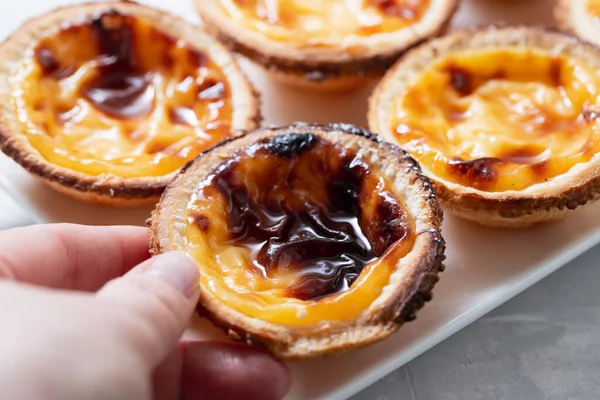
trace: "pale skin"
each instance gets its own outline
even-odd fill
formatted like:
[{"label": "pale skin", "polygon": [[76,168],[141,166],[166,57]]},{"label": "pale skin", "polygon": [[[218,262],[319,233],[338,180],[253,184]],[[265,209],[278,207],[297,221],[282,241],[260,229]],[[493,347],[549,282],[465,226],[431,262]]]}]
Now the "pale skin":
[{"label": "pale skin", "polygon": [[211,342],[181,342],[180,337],[192,314],[198,298],[198,273],[194,262],[181,253],[169,253],[149,260],[147,231],[142,227],[95,227],[61,224],[20,228],[0,232],[0,399],[134,399],[224,399],[269,400],[282,398],[290,389],[291,379],[288,369],[269,355],[245,345]]}]

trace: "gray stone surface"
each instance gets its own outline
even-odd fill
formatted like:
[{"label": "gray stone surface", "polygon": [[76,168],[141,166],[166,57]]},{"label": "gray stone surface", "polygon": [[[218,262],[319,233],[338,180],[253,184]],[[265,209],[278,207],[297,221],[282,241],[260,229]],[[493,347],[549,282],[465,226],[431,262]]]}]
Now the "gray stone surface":
[{"label": "gray stone surface", "polygon": [[517,400],[593,400],[600,399],[600,265],[600,247],[599,245],[528,290],[354,397],[352,400]]}]

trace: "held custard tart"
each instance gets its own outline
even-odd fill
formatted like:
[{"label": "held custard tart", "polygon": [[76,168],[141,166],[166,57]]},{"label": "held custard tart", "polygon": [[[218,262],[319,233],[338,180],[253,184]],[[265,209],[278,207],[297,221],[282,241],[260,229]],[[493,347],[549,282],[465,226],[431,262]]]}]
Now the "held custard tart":
[{"label": "held custard tart", "polygon": [[172,250],[183,250],[196,260],[201,270],[199,310],[235,338],[267,348],[282,358],[301,358],[343,351],[383,339],[415,317],[415,313],[428,301],[442,267],[444,244],[440,231],[442,215],[430,181],[421,174],[417,163],[402,150],[350,125],[319,125],[296,124],[283,128],[265,128],[220,144],[197,158],[166,189],[151,220],[151,251],[156,254]]},{"label": "held custard tart", "polygon": [[268,69],[273,76],[289,84],[314,89],[337,90],[355,87],[374,77],[380,77],[406,49],[443,31],[457,6],[457,0],[195,0],[196,7],[207,28],[235,50]]},{"label": "held custard tart", "polygon": [[597,198],[600,191],[600,162],[597,156],[600,149],[600,51],[594,46],[558,32],[526,27],[491,28],[482,30],[457,32],[414,49],[393,67],[376,89],[370,100],[368,119],[371,130],[404,148],[418,160],[424,172],[433,180],[442,205],[459,216],[492,226],[520,227],[561,219],[573,209]]},{"label": "held custard tart", "polygon": [[560,0],[554,10],[556,20],[559,27],[597,45],[600,45],[600,0]]},{"label": "held custard tart", "polygon": [[255,128],[258,117],[258,102],[253,90],[227,50],[199,28],[167,13],[131,2],[100,2],[61,8],[27,22],[0,46],[0,149],[29,171],[56,189],[80,199],[117,205],[130,205],[157,200],[166,185],[183,165],[203,150],[228,136],[235,130]]}]

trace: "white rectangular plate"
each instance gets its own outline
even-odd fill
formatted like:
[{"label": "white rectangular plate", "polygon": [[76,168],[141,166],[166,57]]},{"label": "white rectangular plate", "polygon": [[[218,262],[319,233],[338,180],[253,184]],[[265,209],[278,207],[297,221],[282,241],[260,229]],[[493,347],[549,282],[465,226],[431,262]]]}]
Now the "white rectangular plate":
[{"label": "white rectangular plate", "polygon": [[[444,222],[444,234],[448,245],[446,269],[435,289],[434,300],[419,313],[416,321],[405,326],[397,334],[381,343],[340,356],[290,363],[294,376],[294,388],[288,399],[341,399],[349,397],[430,348],[562,266],[600,241],[600,204],[576,212],[570,219],[554,225],[521,231],[493,230],[480,227],[449,217]],[[65,221],[88,224],[143,224],[151,208],[113,209],[82,204],[48,190],[4,156],[0,154],[0,180],[11,195],[30,212],[33,219],[41,223]],[[262,72],[244,61],[242,65],[263,95],[263,107],[266,123],[283,124],[298,120],[317,122],[347,122],[365,126],[366,101],[370,87],[358,92],[335,96],[294,91],[271,83]],[[464,0],[453,26],[479,25],[500,20],[516,23],[551,24],[553,0],[515,2],[472,0]],[[4,37],[24,19],[60,4],[73,1],[56,1],[53,6],[44,0],[20,0],[16,2],[3,2],[0,6],[0,37]],[[186,335],[190,337],[211,338],[223,337],[208,322],[195,320]],[[150,2],[190,18],[195,18],[190,0],[162,2],[157,0]]]}]

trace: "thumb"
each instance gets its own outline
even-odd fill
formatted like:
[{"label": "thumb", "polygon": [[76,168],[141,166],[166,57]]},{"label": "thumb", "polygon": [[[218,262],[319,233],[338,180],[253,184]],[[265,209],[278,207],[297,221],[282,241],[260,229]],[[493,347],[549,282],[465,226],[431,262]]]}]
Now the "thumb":
[{"label": "thumb", "polygon": [[120,335],[127,342],[126,344],[142,362],[145,367],[152,369],[162,362],[173,350],[189,321],[197,303],[199,292],[199,271],[194,261],[182,252],[169,252],[154,257],[139,265],[122,277],[109,282],[96,294],[99,300],[114,303],[115,309],[123,318],[118,319],[119,324],[117,328],[123,330]]}]

